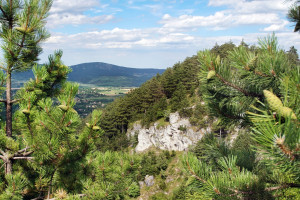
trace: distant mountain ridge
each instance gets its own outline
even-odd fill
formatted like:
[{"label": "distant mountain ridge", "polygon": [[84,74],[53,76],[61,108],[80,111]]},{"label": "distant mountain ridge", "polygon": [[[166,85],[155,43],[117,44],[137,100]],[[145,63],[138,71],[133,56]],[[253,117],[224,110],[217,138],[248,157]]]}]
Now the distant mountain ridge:
[{"label": "distant mountain ridge", "polygon": [[[138,68],[129,68],[101,62],[93,62],[89,63],[84,63],[76,65],[70,66],[72,72],[68,76],[69,81],[77,82],[83,84],[89,84],[97,86],[109,86],[122,87],[120,86],[129,87],[138,87],[143,83],[150,79],[158,73],[161,74],[166,70],[162,69],[154,69],[146,68],[148,69]],[[17,73],[13,74],[13,79],[19,84],[34,77],[32,72],[30,69],[29,71]]]}]

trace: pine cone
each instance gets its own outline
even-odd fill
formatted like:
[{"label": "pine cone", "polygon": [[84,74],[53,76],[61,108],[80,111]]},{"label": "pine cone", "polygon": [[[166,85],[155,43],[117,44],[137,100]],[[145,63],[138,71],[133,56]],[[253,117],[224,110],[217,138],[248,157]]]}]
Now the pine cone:
[{"label": "pine cone", "polygon": [[22,33],[29,33],[33,31],[33,29],[32,28],[28,28],[26,29],[23,27],[16,27],[15,29]]},{"label": "pine cone", "polygon": [[265,96],[268,103],[272,111],[274,111],[279,112],[279,111],[283,106],[283,105],[281,101],[276,95],[271,92],[267,90],[263,90],[264,96]]},{"label": "pine cone", "polygon": [[215,61],[215,62],[218,67],[221,63],[221,60],[219,55],[218,55]]},{"label": "pine cone", "polygon": [[91,129],[96,130],[100,130],[100,127],[98,126],[93,126],[93,128]]},{"label": "pine cone", "polygon": [[69,106],[63,105],[59,105],[58,107],[62,110],[66,112],[69,108]]},{"label": "pine cone", "polygon": [[212,77],[216,75],[216,72],[213,70],[212,70],[208,72],[207,78],[208,80],[212,78]]},{"label": "pine cone", "polygon": [[22,112],[23,114],[28,115],[30,114],[30,111],[27,109],[23,109]]},{"label": "pine cone", "polygon": [[291,120],[292,119],[296,120],[297,118],[295,114],[292,110],[291,108],[287,107],[282,107],[278,112],[279,114],[285,118],[287,118],[291,116]]}]

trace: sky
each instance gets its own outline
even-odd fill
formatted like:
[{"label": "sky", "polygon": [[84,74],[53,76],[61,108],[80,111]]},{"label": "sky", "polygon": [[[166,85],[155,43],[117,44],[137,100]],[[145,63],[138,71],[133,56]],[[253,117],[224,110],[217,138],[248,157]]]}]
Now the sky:
[{"label": "sky", "polygon": [[44,51],[40,58],[42,62],[46,62],[48,56],[58,49],[64,50],[63,61],[68,66],[88,62],[104,62],[127,67],[142,68],[159,68],[164,69],[182,61],[187,57],[195,56],[198,51],[211,48],[216,44],[221,44],[231,41],[237,45],[243,40],[250,45],[257,44],[258,39],[269,35],[274,32],[278,39],[281,48],[287,50],[294,45],[300,52],[300,33],[293,33],[294,25],[287,20],[286,16],[290,3],[285,0],[54,0],[46,25],[52,37],[42,44]]}]

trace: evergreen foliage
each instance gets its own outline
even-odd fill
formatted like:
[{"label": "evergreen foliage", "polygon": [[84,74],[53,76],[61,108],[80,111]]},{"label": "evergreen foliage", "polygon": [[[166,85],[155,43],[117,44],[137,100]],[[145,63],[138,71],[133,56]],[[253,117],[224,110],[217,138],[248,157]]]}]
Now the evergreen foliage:
[{"label": "evergreen foliage", "polygon": [[[2,90],[6,89],[6,94],[5,98],[0,100],[0,102],[5,103],[6,115],[5,133],[8,138],[4,139],[10,143],[14,143],[12,137],[16,137],[13,134],[13,119],[12,121],[13,114],[12,105],[18,101],[18,99],[13,99],[11,92],[11,77],[13,72],[23,71],[32,67],[35,63],[39,54],[41,53],[42,49],[39,44],[49,37],[49,35],[44,27],[46,22],[45,20],[52,5],[52,0],[35,0],[15,1],[13,0],[5,1],[0,0],[0,21],[1,25],[0,36],[2,42],[1,46],[3,54],[3,61],[0,67],[5,73],[0,76]],[[2,149],[2,160],[4,161],[5,169],[5,174],[7,175],[12,173],[12,156],[8,156],[10,152],[5,149]],[[17,148],[15,143],[13,151]]]},{"label": "evergreen foliage", "polygon": [[[61,189],[65,191],[80,192],[82,189],[81,177],[83,174],[82,165],[85,165],[85,158],[88,152],[93,149],[97,139],[101,133],[98,123],[102,112],[94,111],[89,122],[90,126],[85,128],[80,132],[77,130],[81,122],[78,114],[73,108],[75,104],[74,98],[78,90],[78,85],[65,82],[70,69],[61,63],[62,51],[57,51],[55,55],[49,57],[49,63],[43,66],[36,66],[33,68],[35,79],[28,82],[18,91],[17,95],[20,99],[19,104],[19,108],[14,115],[14,125],[13,129],[15,134],[13,138],[7,137],[3,129],[1,131],[1,157],[6,163],[9,159],[13,161],[13,174],[6,175],[5,180],[6,180],[5,189],[1,191],[3,199],[15,198],[20,199],[17,194],[31,197],[44,196],[50,197],[56,190]],[[23,171],[29,172],[20,176]],[[18,185],[17,189],[12,185]]]},{"label": "evergreen foliage", "polygon": [[289,9],[287,16],[289,20],[290,21],[294,23],[295,23],[294,33],[295,32],[299,32],[300,30],[300,4],[299,6],[300,1],[299,0],[295,0],[297,1],[294,1],[294,5]]},{"label": "evergreen foliage", "polygon": [[[294,74],[297,67],[292,65],[288,58],[283,50],[278,49],[277,40],[274,35],[259,41],[260,46],[259,53],[252,52],[243,46],[236,48],[232,51],[228,52],[228,58],[222,59],[209,51],[200,51],[198,54],[202,67],[200,75],[201,84],[201,90],[204,100],[207,104],[211,114],[219,118],[223,123],[228,125],[233,124],[246,124],[250,121],[245,113],[250,108],[248,107],[258,101],[264,101],[263,89],[271,90],[278,96],[280,92],[279,86],[283,75]],[[216,74],[211,75],[212,72]]]},{"label": "evergreen foliage", "polygon": [[232,147],[223,139],[216,139],[212,134],[204,137],[194,149],[194,154],[189,153],[182,159],[186,170],[191,176],[188,188],[187,195],[193,199],[201,198],[218,199],[268,199],[299,198],[298,194],[293,193],[294,189],[299,192],[299,170],[300,166],[299,153],[300,138],[299,125],[299,99],[300,95],[298,86],[300,81],[299,66],[289,60],[288,54],[278,48],[277,41],[274,35],[259,41],[260,47],[257,52],[252,52],[241,46],[228,53],[228,58],[222,59],[208,51],[199,52],[199,59],[202,65],[201,78],[201,90],[205,101],[211,115],[219,118],[222,125],[227,124],[243,125],[244,133],[239,135]]}]

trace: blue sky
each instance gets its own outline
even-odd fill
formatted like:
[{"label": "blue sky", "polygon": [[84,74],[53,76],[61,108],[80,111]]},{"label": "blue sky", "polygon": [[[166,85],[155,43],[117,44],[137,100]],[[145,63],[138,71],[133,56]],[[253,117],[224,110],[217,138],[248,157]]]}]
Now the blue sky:
[{"label": "blue sky", "polygon": [[283,0],[54,0],[48,19],[47,27],[51,34],[50,38],[43,44],[44,52],[41,56],[41,62],[45,62],[48,55],[61,48],[64,52],[63,60],[66,65],[72,65],[87,62],[105,62],[128,67],[145,68],[165,68],[170,67],[189,56],[195,55],[197,51],[213,47],[215,43],[222,44],[229,41],[239,44],[242,39],[250,45],[256,44],[259,37],[263,37],[274,32],[278,38],[280,46],[287,51],[291,45],[300,50],[300,35],[293,32],[293,26],[285,17],[290,4]]}]

